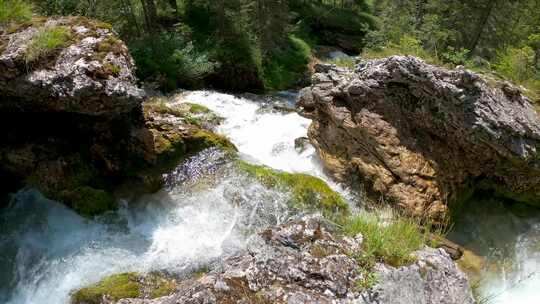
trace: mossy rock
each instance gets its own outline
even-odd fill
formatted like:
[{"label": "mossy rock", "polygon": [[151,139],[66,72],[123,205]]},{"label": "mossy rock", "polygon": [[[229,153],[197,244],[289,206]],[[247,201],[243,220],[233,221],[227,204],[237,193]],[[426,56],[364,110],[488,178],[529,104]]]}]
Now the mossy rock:
[{"label": "mossy rock", "polygon": [[349,214],[349,207],[346,201],[337,193],[330,188],[323,180],[306,174],[290,173],[275,170],[265,166],[260,166],[249,164],[243,161],[237,160],[237,167],[241,170],[254,177],[265,186],[271,188],[277,188],[286,191],[290,191],[292,195],[292,205],[301,209],[313,209],[320,210],[326,216],[332,218],[345,216]]},{"label": "mossy rock", "polygon": [[93,188],[89,186],[81,186],[71,190],[61,191],[59,199],[62,201],[80,215],[86,217],[92,217],[104,213],[108,211],[118,209],[117,201],[111,193],[105,190]]},{"label": "mossy rock", "polygon": [[123,273],[121,274],[113,275],[101,281],[96,284],[79,290],[72,295],[71,300],[71,304],[98,304],[102,303],[102,298],[106,296],[114,301],[125,298],[136,298],[141,296],[141,290],[142,286],[136,273]]},{"label": "mossy rock", "polygon": [[216,147],[221,149],[226,152],[237,152],[237,148],[235,146],[227,137],[208,131],[200,130],[185,139],[188,151],[200,151],[204,149],[212,147]]},{"label": "mossy rock", "polygon": [[152,299],[169,295],[176,290],[177,285],[176,281],[160,273],[157,272],[144,275],[136,273],[124,273],[112,275],[93,285],[79,290],[72,294],[71,299],[71,304],[101,304],[104,297],[113,301],[117,301],[121,299],[130,298],[148,298]]}]

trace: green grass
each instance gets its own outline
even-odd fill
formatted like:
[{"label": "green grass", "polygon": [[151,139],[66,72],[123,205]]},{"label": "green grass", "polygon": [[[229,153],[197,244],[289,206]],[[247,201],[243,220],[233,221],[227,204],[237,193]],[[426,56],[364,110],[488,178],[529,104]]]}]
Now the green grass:
[{"label": "green grass", "polygon": [[354,69],[355,65],[355,59],[353,58],[338,58],[334,59],[327,60],[326,63],[331,64],[333,64],[339,67],[349,68],[350,69]]},{"label": "green grass", "polygon": [[277,188],[286,191],[290,191],[292,195],[292,205],[300,209],[315,210],[320,210],[326,216],[332,219],[337,218],[341,218],[349,214],[349,207],[345,200],[337,193],[330,188],[325,182],[318,178],[305,174],[293,174],[272,169],[268,167],[249,164],[239,160],[237,163],[240,169],[254,177],[264,185],[270,188]]},{"label": "green grass", "polygon": [[0,0],[0,24],[5,23],[14,22],[12,21],[18,22],[29,21],[32,17],[32,6],[24,1],[20,0]]},{"label": "green grass", "polygon": [[30,41],[27,47],[25,58],[27,63],[31,63],[50,54],[56,50],[67,45],[72,37],[72,33],[70,28],[65,26],[56,26],[52,27],[45,27],[39,30],[39,31]]},{"label": "green grass", "polygon": [[343,229],[346,234],[353,236],[359,233],[363,235],[364,239],[363,246],[363,252],[356,255],[360,262],[367,267],[371,267],[377,262],[382,262],[394,266],[398,266],[410,264],[416,260],[413,252],[422,248],[429,240],[429,229],[422,230],[416,220],[405,217],[398,217],[391,220],[387,223],[383,223],[378,216],[363,212],[349,218],[344,224]]}]

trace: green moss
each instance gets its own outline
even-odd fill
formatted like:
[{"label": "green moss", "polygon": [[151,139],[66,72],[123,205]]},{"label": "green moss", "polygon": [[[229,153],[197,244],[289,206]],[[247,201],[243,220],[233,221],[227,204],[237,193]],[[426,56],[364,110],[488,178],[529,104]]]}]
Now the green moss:
[{"label": "green moss", "polygon": [[72,37],[72,33],[70,28],[65,26],[55,26],[53,27],[45,27],[39,30],[39,31],[29,42],[26,50],[25,59],[27,63],[31,63],[41,58],[45,57],[49,55],[56,50],[67,45],[70,41]]},{"label": "green moss", "polygon": [[105,295],[115,301],[126,298],[148,298],[153,299],[171,294],[177,287],[176,281],[158,272],[154,272],[146,275],[142,275],[137,273],[124,273],[112,275],[93,285],[79,290],[72,294],[71,299],[71,304],[101,304],[103,296]]},{"label": "green moss", "polygon": [[76,304],[101,304],[103,295],[107,295],[115,301],[124,298],[135,298],[141,296],[141,285],[138,281],[138,276],[134,273],[123,273],[121,274],[113,275],[103,280],[92,286],[81,289],[73,294],[71,303]]},{"label": "green moss", "polygon": [[81,186],[71,190],[65,190],[59,193],[59,199],[65,203],[79,214],[83,216],[90,217],[101,214],[107,211],[113,210],[117,208],[116,200],[110,192],[103,190],[93,188],[89,186]]},{"label": "green moss", "polygon": [[294,206],[303,209],[314,209],[321,210],[325,216],[331,217],[347,215],[349,211],[347,202],[337,193],[330,188],[325,182],[318,178],[305,174],[295,174],[279,171],[263,166],[252,165],[242,161],[237,161],[238,168],[253,176],[263,184],[268,187],[275,188],[280,188],[286,191],[290,191],[292,195],[292,202]]},{"label": "green moss", "polygon": [[186,143],[188,152],[195,151],[200,151],[207,148],[212,147],[216,147],[221,149],[227,152],[235,152],[238,150],[234,145],[229,139],[224,136],[207,131],[203,130],[200,130],[191,136],[186,138]]},{"label": "green moss", "polygon": [[211,110],[206,107],[205,106],[193,103],[186,102],[185,105],[189,106],[189,109],[190,113],[197,114],[204,114],[211,113]]}]

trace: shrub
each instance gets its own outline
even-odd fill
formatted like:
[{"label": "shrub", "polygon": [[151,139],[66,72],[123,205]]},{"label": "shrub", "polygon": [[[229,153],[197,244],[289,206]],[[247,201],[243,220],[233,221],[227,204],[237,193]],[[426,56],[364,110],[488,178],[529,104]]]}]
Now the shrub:
[{"label": "shrub", "polygon": [[437,57],[431,54],[424,49],[420,40],[412,36],[404,35],[399,41],[398,43],[389,42],[384,46],[373,49],[367,50],[362,53],[362,58],[369,59],[383,58],[395,55],[408,55],[422,58],[428,62],[434,64],[443,65],[443,62]]},{"label": "shrub", "polygon": [[404,217],[398,217],[389,221],[389,223],[385,223],[377,216],[366,212],[362,212],[346,220],[343,228],[345,233],[353,236],[359,233],[363,235],[364,239],[363,244],[363,252],[357,255],[358,258],[365,267],[369,268],[373,266],[375,262],[383,262],[395,266],[401,266],[413,262],[416,258],[411,254],[415,251],[421,249],[424,244],[428,241],[428,232],[422,232],[422,230],[416,221],[412,219]]},{"label": "shrub", "polygon": [[172,90],[179,86],[191,87],[195,86],[207,75],[213,72],[217,65],[210,60],[209,52],[205,50],[197,49],[193,43],[186,40],[181,33],[174,32],[172,33],[162,33],[152,36],[147,36],[132,42],[129,49],[137,64],[137,73],[140,79],[145,79],[152,78],[159,79],[161,87],[167,90]]},{"label": "shrub", "polygon": [[24,1],[20,0],[0,0],[0,24],[15,21],[21,22],[22,21],[29,21],[32,17],[32,6]]},{"label": "shrub", "polygon": [[65,26],[56,26],[52,27],[45,27],[39,30],[39,31],[30,41],[27,47],[25,57],[27,64],[35,61],[50,54],[54,51],[61,47],[65,46],[70,40],[72,36],[71,29]]},{"label": "shrub", "polygon": [[289,88],[297,84],[307,70],[307,67],[311,57],[311,47],[303,40],[291,34],[288,39],[289,45],[287,48],[279,53],[271,55],[265,59],[263,67],[263,79],[266,90],[281,90]]},{"label": "shrub", "polygon": [[538,72],[534,66],[535,51],[530,47],[526,46],[521,48],[517,48],[511,47],[499,53],[497,61],[494,66],[497,71],[514,81],[520,83],[527,81],[537,76]]}]

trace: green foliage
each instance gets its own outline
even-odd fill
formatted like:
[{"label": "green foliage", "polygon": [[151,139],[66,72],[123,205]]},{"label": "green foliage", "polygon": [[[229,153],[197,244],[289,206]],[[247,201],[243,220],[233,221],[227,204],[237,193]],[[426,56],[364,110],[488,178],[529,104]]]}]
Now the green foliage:
[{"label": "green foliage", "polygon": [[269,90],[282,90],[292,87],[298,83],[298,82],[307,71],[307,66],[311,57],[311,49],[309,45],[301,39],[291,35],[288,40],[290,45],[285,50],[271,56],[264,61],[263,73],[265,88]]},{"label": "green foliage", "polygon": [[320,210],[326,216],[339,219],[348,214],[349,210],[347,202],[337,193],[330,188],[325,182],[318,178],[305,174],[293,174],[272,169],[268,167],[249,164],[242,161],[237,161],[238,168],[254,177],[267,187],[280,189],[284,191],[290,191],[292,195],[292,204],[299,209],[316,210]]},{"label": "green foliage", "polygon": [[70,41],[72,37],[72,33],[70,28],[65,26],[56,26],[52,27],[44,27],[32,38],[28,44],[26,52],[25,57],[27,63],[31,63],[41,58],[45,57],[49,55],[56,50],[67,45]]},{"label": "green foliage", "polygon": [[21,22],[31,20],[32,16],[32,6],[26,2],[22,0],[0,0],[0,24],[5,23],[16,21],[17,22]]},{"label": "green foliage", "polygon": [[388,43],[384,46],[377,47],[376,49],[371,49],[367,50],[362,54],[362,58],[369,59],[383,58],[395,55],[414,56],[422,58],[428,62],[435,64],[443,64],[440,59],[434,56],[425,50],[422,46],[421,41],[413,36],[404,35],[406,36],[401,37],[397,43],[391,42]]},{"label": "green foliage", "polygon": [[197,86],[205,76],[213,72],[217,65],[210,60],[209,51],[197,49],[193,42],[188,41],[181,33],[174,32],[172,33],[162,33],[152,36],[148,36],[132,41],[130,48],[131,53],[136,62],[138,68],[137,73],[140,79],[153,79],[158,80],[163,88],[170,90],[174,89],[178,86],[189,87]]},{"label": "green foliage", "polygon": [[538,71],[534,66],[535,51],[529,46],[525,46],[520,48],[510,47],[499,53],[498,59],[494,66],[497,71],[516,82],[521,83],[540,75]]},{"label": "green foliage", "polygon": [[377,215],[362,212],[346,220],[343,229],[345,233],[353,236],[359,233],[363,235],[364,239],[363,244],[363,253],[355,253],[362,265],[369,268],[376,262],[383,262],[395,266],[405,265],[415,261],[413,252],[422,248],[428,240],[428,232],[423,232],[420,228],[418,222],[412,219],[404,217],[399,217],[391,220],[387,223],[383,222]]},{"label": "green foliage", "polygon": [[141,293],[140,290],[141,285],[137,280],[138,278],[136,273],[124,273],[111,276],[103,280],[92,286],[85,288],[79,290],[72,295],[72,304],[100,304],[102,300],[103,295],[107,295],[114,301],[124,298],[134,298],[139,297]]}]

